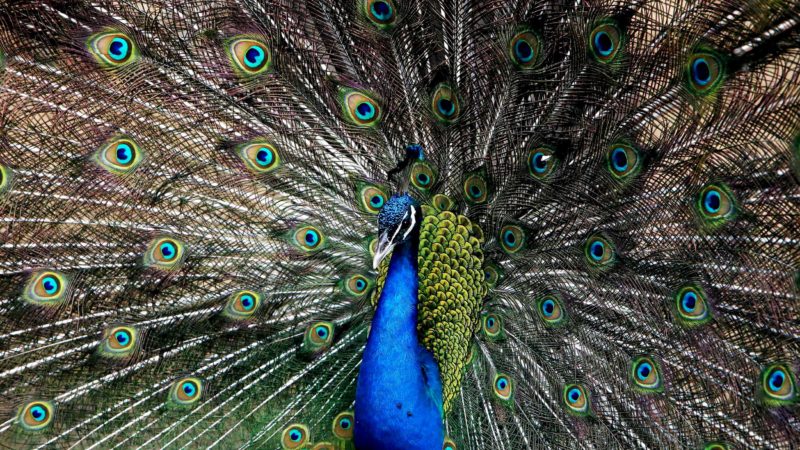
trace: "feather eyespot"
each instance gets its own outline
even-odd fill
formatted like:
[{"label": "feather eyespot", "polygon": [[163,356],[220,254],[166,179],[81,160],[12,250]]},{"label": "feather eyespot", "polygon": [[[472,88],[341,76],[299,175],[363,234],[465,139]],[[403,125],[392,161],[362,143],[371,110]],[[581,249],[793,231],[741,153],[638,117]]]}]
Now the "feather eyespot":
[{"label": "feather eyespot", "polygon": [[292,237],[293,243],[300,249],[307,252],[316,252],[323,249],[327,245],[327,240],[324,234],[317,228],[310,225],[300,227],[293,232]]},{"label": "feather eyespot", "polygon": [[143,154],[138,144],[130,138],[125,136],[118,136],[105,143],[95,154],[94,160],[103,168],[113,173],[121,175],[132,173],[138,167],[142,160]]},{"label": "feather eyespot", "polygon": [[618,143],[609,147],[607,155],[607,163],[609,171],[614,178],[619,181],[624,181],[633,177],[640,170],[640,156],[638,150],[634,147],[625,143]]},{"label": "feather eyespot", "polygon": [[227,317],[233,319],[246,319],[252,316],[258,309],[261,303],[262,299],[260,294],[256,292],[247,290],[241,290],[230,295],[223,313]]},{"label": "feather eyespot", "polygon": [[127,326],[117,326],[106,330],[99,350],[102,355],[110,357],[123,357],[131,355],[135,351],[138,346],[139,331],[136,328]]},{"label": "feather eyespot", "polygon": [[176,239],[169,237],[160,237],[151,241],[144,256],[144,265],[150,267],[162,270],[172,270],[178,268],[184,259],[185,253],[185,249],[184,244]]},{"label": "feather eyespot", "polygon": [[172,386],[170,393],[170,399],[172,403],[178,406],[189,406],[199,401],[202,395],[203,389],[203,383],[200,379],[192,377],[188,377],[177,380]]},{"label": "feather eyespot", "polygon": [[499,238],[501,247],[504,252],[508,254],[514,254],[523,249],[526,243],[526,233],[521,227],[514,225],[505,225],[500,229]]},{"label": "feather eyespot", "polygon": [[270,68],[272,60],[272,56],[268,45],[260,39],[248,36],[239,36],[231,39],[226,46],[226,52],[236,72],[242,76],[252,76],[264,73]]},{"label": "feather eyespot", "polygon": [[698,95],[703,96],[713,93],[720,84],[724,77],[724,72],[722,60],[716,53],[710,51],[700,50],[690,55],[687,65],[686,70],[690,91]]},{"label": "feather eyespot", "polygon": [[333,343],[334,325],[329,322],[317,322],[310,325],[305,332],[303,343],[303,351],[309,353],[316,353],[327,349]]},{"label": "feather eyespot", "polygon": [[333,433],[338,439],[347,440],[351,440],[353,437],[353,427],[355,422],[354,417],[352,412],[347,411],[339,414],[334,419],[332,427]]},{"label": "feather eyespot", "polygon": [[616,252],[611,242],[603,236],[595,235],[587,239],[584,249],[586,258],[590,265],[597,267],[607,267],[614,263],[616,258]]},{"label": "feather eyespot", "polygon": [[683,326],[691,327],[701,325],[709,322],[712,318],[711,313],[704,290],[699,285],[687,285],[679,289],[674,299],[676,312],[676,317]]},{"label": "feather eyespot", "polygon": [[412,167],[410,177],[410,181],[414,187],[422,191],[427,191],[435,184],[437,176],[436,172],[429,163],[422,161],[416,161]]},{"label": "feather eyespot", "polygon": [[129,37],[122,33],[111,31],[95,34],[89,37],[87,41],[87,48],[90,53],[100,65],[108,68],[119,67],[132,63],[138,58],[138,50],[134,43]]},{"label": "feather eyespot", "polygon": [[440,211],[450,211],[455,207],[455,202],[448,196],[444,194],[435,194],[432,200],[433,206]]},{"label": "feather eyespot", "polygon": [[281,160],[279,153],[275,146],[271,143],[263,139],[256,139],[239,146],[236,152],[245,164],[248,169],[255,173],[265,173],[272,172],[280,166]]},{"label": "feather eyespot", "polygon": [[488,198],[488,189],[486,179],[480,174],[472,174],[466,178],[463,184],[464,195],[467,201],[472,204],[478,204],[485,203]]},{"label": "feather eyespot", "polygon": [[311,450],[338,450],[338,447],[331,443],[326,441],[323,441],[315,443]]},{"label": "feather eyespot", "polygon": [[565,322],[566,316],[563,302],[559,295],[553,293],[544,296],[537,301],[537,311],[546,326],[557,326],[562,324]]},{"label": "feather eyespot", "polygon": [[710,442],[706,444],[705,443],[704,450],[729,450],[730,448],[726,443],[720,442]]},{"label": "feather eyespot", "polygon": [[545,147],[538,147],[529,151],[528,162],[528,170],[530,175],[534,178],[540,180],[545,180],[552,174],[557,164],[556,158],[552,149]]},{"label": "feather eyespot", "polygon": [[652,358],[648,356],[644,356],[634,359],[631,364],[629,376],[635,387],[639,390],[646,393],[653,392],[659,392],[663,391],[663,385],[660,368],[656,361]]},{"label": "feather eyespot", "polygon": [[503,374],[497,374],[494,379],[493,384],[493,392],[496,397],[497,398],[502,401],[511,401],[513,397],[513,382],[510,376]]},{"label": "feather eyespot", "polygon": [[308,428],[302,424],[296,423],[288,426],[283,432],[281,441],[283,450],[292,450],[302,448],[310,442],[310,434]]},{"label": "feather eyespot", "polygon": [[432,97],[432,109],[436,119],[443,123],[449,124],[455,122],[458,118],[460,114],[460,103],[454,90],[449,84],[443,83],[436,88]]},{"label": "feather eyespot", "polygon": [[590,34],[590,47],[595,58],[599,61],[605,63],[612,62],[618,54],[623,44],[623,35],[619,28],[613,23],[608,22],[598,25]]},{"label": "feather eyespot", "polygon": [[361,210],[370,214],[377,215],[383,207],[389,197],[388,196],[385,189],[382,187],[375,185],[358,182],[357,187],[358,205]]},{"label": "feather eyespot", "polygon": [[52,423],[55,412],[55,406],[52,402],[38,400],[22,405],[19,409],[17,419],[17,424],[25,430],[33,432],[42,430],[46,428]]},{"label": "feather eyespot", "polygon": [[24,300],[32,304],[43,306],[50,306],[62,303],[67,297],[67,290],[69,283],[67,277],[58,272],[48,270],[34,273],[30,276],[23,295]]},{"label": "feather eyespot", "polygon": [[500,279],[501,275],[500,270],[496,265],[489,263],[484,267],[484,274],[486,282],[489,287],[495,287]]},{"label": "feather eyespot", "polygon": [[451,438],[447,437],[444,442],[442,448],[442,450],[457,450],[457,446],[453,440]]},{"label": "feather eyespot", "polygon": [[361,274],[355,274],[346,279],[344,285],[344,292],[355,297],[359,297],[364,295],[372,288],[373,281]]},{"label": "feather eyespot", "polygon": [[482,327],[484,335],[488,338],[494,340],[501,338],[503,335],[503,322],[501,317],[495,314],[490,314],[483,315],[482,320]]},{"label": "feather eyespot", "polygon": [[769,406],[778,406],[794,404],[798,401],[798,397],[796,385],[796,379],[794,374],[791,370],[788,365],[780,364],[771,364],[762,371],[761,378],[761,399]]},{"label": "feather eyespot", "polygon": [[532,31],[526,30],[518,33],[512,37],[509,43],[508,52],[513,63],[523,69],[529,69],[537,66],[541,61],[541,43],[538,35]]},{"label": "feather eyespot", "polygon": [[359,127],[366,128],[376,126],[382,120],[382,109],[379,103],[371,93],[347,88],[340,88],[339,95],[341,105],[344,118],[354,125]]},{"label": "feather eyespot", "polygon": [[722,184],[707,184],[700,192],[697,199],[697,208],[705,224],[713,228],[720,226],[730,220],[734,219],[737,214],[737,207],[735,199],[728,187]]},{"label": "feather eyespot", "polygon": [[590,399],[588,391],[581,384],[567,384],[563,390],[563,401],[569,413],[579,416],[586,416],[590,415]]},{"label": "feather eyespot", "polygon": [[367,248],[369,253],[369,261],[371,261],[374,257],[377,251],[378,239],[377,237],[373,237],[368,240],[367,244]]},{"label": "feather eyespot", "polygon": [[377,28],[385,30],[390,28],[395,24],[396,18],[396,10],[394,2],[391,0],[365,0],[363,3],[363,11],[366,16]]},{"label": "feather eyespot", "polygon": [[3,193],[8,190],[8,189],[11,184],[12,174],[10,169],[4,165],[0,164],[0,194],[4,194]]}]

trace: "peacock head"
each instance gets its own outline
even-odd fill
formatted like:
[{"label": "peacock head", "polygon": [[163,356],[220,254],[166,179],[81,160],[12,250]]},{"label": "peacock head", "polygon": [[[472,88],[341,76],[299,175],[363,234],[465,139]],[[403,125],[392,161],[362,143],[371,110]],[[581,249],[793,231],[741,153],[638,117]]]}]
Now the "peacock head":
[{"label": "peacock head", "polygon": [[372,266],[377,269],[382,261],[392,250],[396,245],[406,241],[412,236],[412,232],[422,223],[423,215],[419,203],[406,193],[393,195],[384,205],[378,215],[378,241]]}]

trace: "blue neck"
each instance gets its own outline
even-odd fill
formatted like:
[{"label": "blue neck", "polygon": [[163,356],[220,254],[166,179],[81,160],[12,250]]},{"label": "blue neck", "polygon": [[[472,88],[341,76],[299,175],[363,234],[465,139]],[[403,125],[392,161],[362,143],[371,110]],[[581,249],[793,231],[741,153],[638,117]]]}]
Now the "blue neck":
[{"label": "blue neck", "polygon": [[355,406],[355,443],[358,450],[379,449],[405,449],[440,450],[444,439],[442,415],[442,402],[441,381],[438,368],[431,354],[419,342],[417,335],[417,304],[418,288],[417,261],[420,231],[416,229],[409,240],[396,246],[392,255],[389,268],[373,321],[359,372]]}]

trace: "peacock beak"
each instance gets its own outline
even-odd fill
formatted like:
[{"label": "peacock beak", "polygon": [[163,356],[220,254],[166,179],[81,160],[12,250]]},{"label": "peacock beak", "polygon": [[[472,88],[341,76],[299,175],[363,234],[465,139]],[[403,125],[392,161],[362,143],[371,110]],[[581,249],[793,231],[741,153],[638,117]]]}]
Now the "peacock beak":
[{"label": "peacock beak", "polygon": [[376,248],[375,253],[373,260],[373,269],[378,269],[381,262],[392,250],[396,244],[392,239],[389,232],[392,230],[387,230],[380,234]]}]

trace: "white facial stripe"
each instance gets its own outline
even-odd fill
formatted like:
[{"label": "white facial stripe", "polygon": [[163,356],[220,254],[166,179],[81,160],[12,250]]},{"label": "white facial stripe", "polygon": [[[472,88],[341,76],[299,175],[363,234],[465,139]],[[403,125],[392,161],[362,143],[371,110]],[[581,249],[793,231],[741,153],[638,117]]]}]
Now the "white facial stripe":
[{"label": "white facial stripe", "polygon": [[[409,235],[415,226],[416,222],[416,208],[411,208],[411,223],[406,232],[404,233],[403,240],[407,239]],[[408,212],[406,212],[406,217],[408,214]]]},{"label": "white facial stripe", "polygon": [[[392,242],[395,242],[395,239],[397,236],[402,227],[398,226],[395,230],[392,236],[389,240],[390,244]],[[401,220],[401,225],[402,223],[408,215],[408,213],[407,211]]]}]

